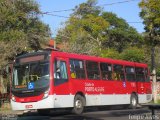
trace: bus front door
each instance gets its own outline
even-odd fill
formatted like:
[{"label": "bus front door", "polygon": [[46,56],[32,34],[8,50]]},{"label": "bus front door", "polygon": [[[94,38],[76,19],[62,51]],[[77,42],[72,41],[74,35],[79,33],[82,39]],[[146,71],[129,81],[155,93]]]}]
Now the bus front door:
[{"label": "bus front door", "polygon": [[65,95],[69,94],[69,85],[68,81],[69,81],[68,75],[67,64],[67,59],[65,58],[60,58],[56,57],[54,60],[54,94],[59,95]]}]

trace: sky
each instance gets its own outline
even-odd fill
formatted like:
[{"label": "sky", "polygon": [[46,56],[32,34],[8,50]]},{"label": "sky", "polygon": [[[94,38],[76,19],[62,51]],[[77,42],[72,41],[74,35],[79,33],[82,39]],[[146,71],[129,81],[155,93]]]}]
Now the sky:
[{"label": "sky", "polygon": [[[144,25],[142,24],[143,20],[139,17],[140,8],[138,6],[138,2],[139,4],[140,0],[96,0],[98,1],[97,5],[103,7],[103,11],[112,12],[116,14],[117,14],[117,16],[126,20],[129,24],[129,25],[134,27],[140,33],[144,32]],[[39,3],[40,7],[40,10],[43,12],[52,12],[51,14],[57,15],[60,16],[64,16],[68,17],[74,12],[71,10],[69,11],[57,12],[54,11],[64,10],[73,9],[76,8],[74,7],[82,3],[88,1],[86,0],[35,0]],[[57,33],[58,30],[64,26],[64,22],[67,21],[68,18],[59,17],[55,16],[43,15],[44,16],[40,16],[40,18],[42,21],[50,26],[52,34],[52,37],[55,37]],[[120,3],[124,1],[130,1],[128,2]],[[112,4],[112,3],[116,3],[117,4]],[[109,4],[111,5],[108,5]],[[104,5],[106,6],[103,6]]]}]

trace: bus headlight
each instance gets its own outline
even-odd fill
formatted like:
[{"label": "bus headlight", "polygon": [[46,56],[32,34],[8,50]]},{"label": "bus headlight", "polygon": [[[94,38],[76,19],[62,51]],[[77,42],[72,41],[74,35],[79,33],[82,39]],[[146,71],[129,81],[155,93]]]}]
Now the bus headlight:
[{"label": "bus headlight", "polygon": [[12,101],[16,101],[15,97],[16,96],[12,95]]},{"label": "bus headlight", "polygon": [[49,94],[49,88],[48,90],[44,92],[44,94],[43,99],[47,98]]}]

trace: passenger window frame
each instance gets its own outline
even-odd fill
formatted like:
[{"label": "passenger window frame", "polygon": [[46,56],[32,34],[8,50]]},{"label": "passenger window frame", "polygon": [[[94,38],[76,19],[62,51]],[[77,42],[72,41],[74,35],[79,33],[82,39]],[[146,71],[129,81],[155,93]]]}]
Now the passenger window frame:
[{"label": "passenger window frame", "polygon": [[[125,77],[128,82],[136,82],[136,76],[135,67],[133,66],[124,66],[125,72]],[[128,67],[129,68],[133,68],[134,70],[133,74],[132,72],[128,73],[130,72],[127,72],[126,68]],[[135,77],[131,80],[130,81],[127,77],[127,75],[133,75]]]},{"label": "passenger window frame", "polygon": [[[60,59],[57,57],[55,57],[53,64],[53,70],[54,68],[53,72],[54,70],[53,74],[54,82],[54,86],[57,86],[65,83],[68,82],[69,79],[68,74],[67,61],[64,59]],[[61,61],[60,62],[64,62],[65,66],[65,71],[66,71],[65,75],[66,73],[66,78],[60,78],[62,77],[58,78],[56,77],[58,76],[55,77],[56,74],[57,76],[57,71],[56,73],[57,65],[57,60]],[[62,68],[58,69],[61,70],[61,69]],[[61,64],[62,63],[60,63],[60,64]],[[60,72],[61,72],[61,71],[60,70]]]},{"label": "passenger window frame", "polygon": [[[95,61],[87,60],[86,59],[85,64],[86,69],[87,79],[92,80],[101,80],[101,75],[100,71],[99,62]],[[87,65],[89,65],[88,62],[95,64],[96,62],[97,66],[98,67],[94,67],[98,70],[93,70],[92,68],[88,69],[89,66]],[[92,76],[93,75],[90,75],[91,76],[93,77],[91,78],[90,79],[89,74],[92,73],[93,74],[92,72],[98,72],[97,76],[96,73]],[[91,73],[89,73],[87,72],[89,72]],[[92,67],[93,67],[93,66],[92,65]]]},{"label": "passenger window frame", "polygon": [[[137,82],[141,82],[145,82],[146,79],[145,78],[144,67],[135,67],[136,79]],[[137,74],[137,69],[140,69],[140,68],[144,70],[143,71],[142,70],[143,74]],[[143,81],[142,80],[138,80],[137,77],[137,75],[143,75]],[[139,71],[140,71],[141,70],[139,70]]]},{"label": "passenger window frame", "polygon": [[[78,59],[74,59],[70,58],[69,61],[70,75],[71,79],[74,79],[85,80],[86,78],[85,63],[85,61],[83,60]],[[72,71],[71,68],[72,70],[71,61],[74,62],[78,62],[76,61],[81,62],[82,62],[82,69],[75,68],[75,67],[74,65],[73,72]],[[79,70],[83,72],[82,74],[83,74],[84,75],[80,75],[81,76],[85,75],[84,76],[84,78],[82,77],[76,77],[78,76],[76,72],[78,70]],[[75,79],[73,75],[72,77],[72,73],[73,73],[75,72]]]},{"label": "passenger window frame", "polygon": [[[112,71],[113,71],[112,64],[111,63],[101,62],[99,63],[99,67],[100,67],[101,79],[105,81],[112,81],[113,79],[112,79]],[[102,66],[104,66],[104,64],[107,65],[105,67],[107,66],[108,68],[107,69],[109,69],[109,66],[111,70],[108,70],[106,71],[106,70],[102,70]],[[107,76],[103,76],[103,74],[106,74]],[[110,74],[109,76],[108,74]],[[110,72],[110,73],[109,72]]]},{"label": "passenger window frame", "polygon": [[[120,64],[113,64],[112,67],[113,67],[112,78],[114,81],[125,81],[126,80],[125,76],[124,65]],[[123,71],[119,73],[117,72],[116,74],[115,69],[115,65],[120,66],[122,66],[122,70],[120,71]],[[123,72],[123,80],[121,76],[122,75]],[[119,78],[120,78],[120,79],[119,80]]]}]

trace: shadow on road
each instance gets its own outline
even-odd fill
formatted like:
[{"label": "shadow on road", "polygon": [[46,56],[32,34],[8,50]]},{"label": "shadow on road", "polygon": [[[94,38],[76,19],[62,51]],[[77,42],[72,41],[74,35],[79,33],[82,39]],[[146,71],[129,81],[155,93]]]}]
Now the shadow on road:
[{"label": "shadow on road", "polygon": [[92,116],[85,116],[85,113],[81,115],[75,115],[69,112],[53,112],[55,113],[51,112],[49,115],[43,116],[41,116],[36,112],[29,113],[31,112],[27,113],[26,113],[22,115],[19,115],[17,120],[104,120],[102,119],[98,119],[97,117],[90,115]]},{"label": "shadow on road", "polygon": [[26,116],[22,116],[18,117],[18,119],[16,120],[102,120],[104,119],[100,119],[95,117],[82,116],[74,115],[68,115],[64,114],[66,115],[62,114],[61,115],[57,116],[59,115],[53,116],[55,115],[45,116],[37,116],[39,115],[35,116],[37,115]]},{"label": "shadow on road", "polygon": [[119,110],[109,111],[106,116],[109,117],[123,117],[121,116],[125,117],[123,116],[134,115],[140,115],[148,113],[150,113],[150,111],[146,109],[139,109],[131,110],[133,109],[130,109],[126,110]]},{"label": "shadow on road", "polygon": [[148,109],[144,109],[146,108],[131,110],[133,109],[124,109],[112,110],[98,109],[94,108],[93,110],[93,108],[91,109],[86,110],[84,114],[80,115],[80,116],[72,114],[71,113],[67,111],[63,112],[51,112],[49,115],[45,116],[41,116],[36,112],[29,112],[19,116],[17,120],[105,120],[100,118],[112,118],[112,117],[116,118],[121,117],[125,117],[129,115],[134,115],[150,113],[150,112]]}]

